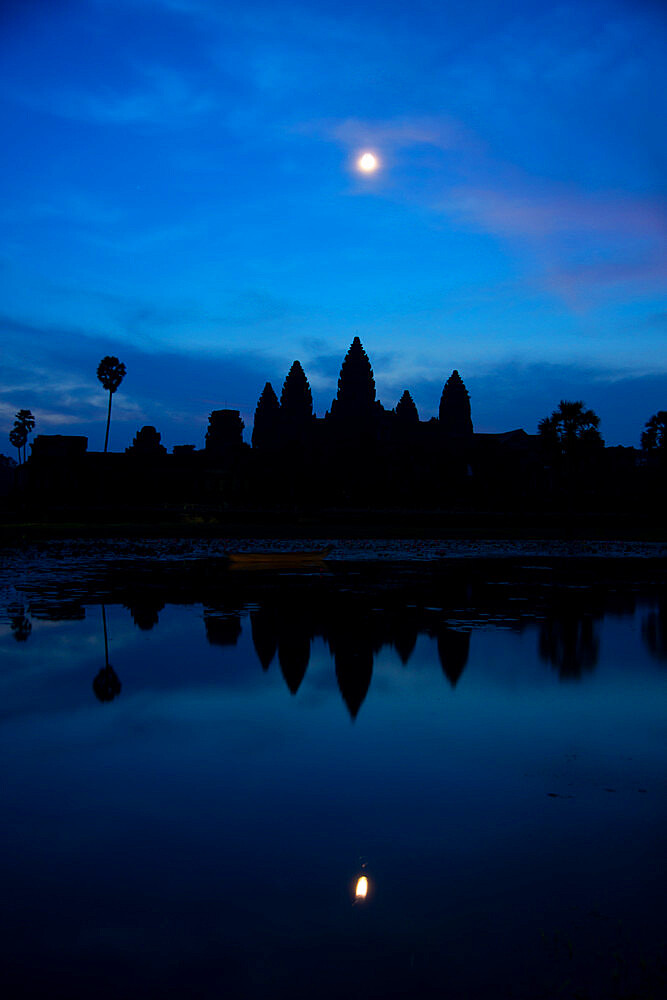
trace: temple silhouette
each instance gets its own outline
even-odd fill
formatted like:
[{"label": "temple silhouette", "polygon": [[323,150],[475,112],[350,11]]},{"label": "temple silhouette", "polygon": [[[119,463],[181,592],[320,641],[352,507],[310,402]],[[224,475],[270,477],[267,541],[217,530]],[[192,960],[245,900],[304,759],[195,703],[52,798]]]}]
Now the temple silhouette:
[{"label": "temple silhouette", "polygon": [[359,338],[355,337],[342,363],[336,395],[323,418],[314,414],[310,387],[301,364],[296,360],[287,374],[279,399],[268,381],[257,403],[252,438],[252,448],[257,484],[263,495],[285,500],[313,500],[325,497],[332,503],[381,501],[389,496],[396,502],[407,502],[414,496],[437,498],[444,486],[461,490],[472,471],[474,437],[469,394],[457,371],[453,371],[443,388],[438,418],[420,422],[416,406],[407,388],[394,409],[387,410],[377,398],[372,366]]},{"label": "temple silhouette", "polygon": [[640,468],[637,448],[605,448],[601,439],[566,459],[545,447],[545,437],[518,429],[496,434],[474,432],[470,395],[456,368],[444,382],[437,416],[423,421],[407,388],[394,408],[386,409],[378,399],[371,363],[358,336],[354,338],[342,363],[335,397],[322,418],[314,414],[311,388],[301,363],[295,360],[285,378],[279,397],[270,382],[266,382],[256,405],[251,445],[243,441],[244,422],[238,409],[218,409],[210,413],[203,450],[191,445],[177,445],[169,455],[155,426],[141,427],[124,453],[88,452],[86,437],[38,434],[29,460],[16,470],[16,492],[43,504],[132,506],[168,504],[207,504],[222,508],[293,509],[298,507],[519,508],[528,504],[627,507],[641,494],[650,497],[656,478],[654,471]]}]

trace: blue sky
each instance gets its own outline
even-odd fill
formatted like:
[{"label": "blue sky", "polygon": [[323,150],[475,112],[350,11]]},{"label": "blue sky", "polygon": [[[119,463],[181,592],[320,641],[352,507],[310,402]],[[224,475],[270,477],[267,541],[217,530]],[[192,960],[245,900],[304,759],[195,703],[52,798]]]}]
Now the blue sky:
[{"label": "blue sky", "polygon": [[[646,419],[667,404],[665,51],[667,12],[659,2],[429,2],[220,2],[200,0],[5,0],[0,10],[1,116],[5,142],[0,171],[2,242],[0,261],[2,360],[0,419],[8,434],[18,408],[33,409],[39,433],[87,433],[91,450],[102,447],[107,399],[94,374],[101,356],[115,353],[129,370],[115,398],[110,447],[120,451],[144,423],[158,426],[166,445],[203,442],[209,411],[226,405],[240,409],[248,427],[265,380],[279,392],[288,367],[298,357],[310,379],[317,413],[323,415],[334,395],[341,361],[354,335],[359,335],[372,361],[380,400],[390,408],[408,387],[424,419],[436,413],[444,380],[457,367],[470,392],[476,430],[534,429],[562,398],[581,399],[598,411],[607,444],[637,444]],[[363,176],[354,165],[364,149],[377,153],[381,168]]]}]

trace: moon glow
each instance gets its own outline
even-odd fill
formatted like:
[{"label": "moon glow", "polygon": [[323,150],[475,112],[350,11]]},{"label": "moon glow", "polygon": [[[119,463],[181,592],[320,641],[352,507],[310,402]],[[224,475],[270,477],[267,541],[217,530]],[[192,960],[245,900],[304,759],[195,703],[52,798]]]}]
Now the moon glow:
[{"label": "moon glow", "polygon": [[368,880],[366,876],[362,876],[358,879],[355,890],[355,894],[356,898],[365,899],[367,895],[368,891]]},{"label": "moon glow", "polygon": [[378,169],[379,163],[377,158],[372,152],[364,152],[358,157],[357,164],[359,170],[365,173],[371,173]]}]

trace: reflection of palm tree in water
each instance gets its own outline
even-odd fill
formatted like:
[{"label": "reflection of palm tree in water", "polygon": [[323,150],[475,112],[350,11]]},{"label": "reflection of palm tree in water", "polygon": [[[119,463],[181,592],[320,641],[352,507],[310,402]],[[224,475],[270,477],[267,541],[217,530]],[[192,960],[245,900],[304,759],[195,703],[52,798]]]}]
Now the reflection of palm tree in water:
[{"label": "reflection of palm tree in water", "polygon": [[642,623],[642,635],[648,649],[655,658],[667,661],[667,598],[663,598],[659,601],[657,610],[650,610]]},{"label": "reflection of palm tree in water", "polygon": [[10,627],[17,642],[26,641],[31,633],[32,625],[29,619],[25,614],[23,605],[16,604],[8,608]]},{"label": "reflection of palm tree in water", "polygon": [[93,690],[99,701],[104,702],[112,701],[121,692],[121,683],[114,670],[109,662],[108,647],[108,638],[105,607],[102,603],[102,611],[105,653],[105,667],[99,671],[93,682]]},{"label": "reflection of palm tree in water", "polygon": [[561,679],[579,679],[585,671],[592,671],[597,664],[599,653],[599,639],[596,626],[597,615],[591,612],[585,614],[572,598],[564,598],[548,618],[540,625],[539,646],[539,653],[542,659],[557,669]]}]

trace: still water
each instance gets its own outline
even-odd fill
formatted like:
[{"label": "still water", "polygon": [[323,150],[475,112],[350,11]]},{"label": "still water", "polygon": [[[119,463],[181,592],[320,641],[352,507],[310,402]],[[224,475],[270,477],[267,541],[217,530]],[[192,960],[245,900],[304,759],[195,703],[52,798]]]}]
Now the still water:
[{"label": "still water", "polygon": [[[622,578],[602,581],[537,565],[506,575],[499,564],[492,570],[346,566],[320,573],[236,574],[197,564],[141,574],[126,565],[81,583],[76,576],[6,588],[0,616],[0,736],[3,759],[1,846],[3,975],[12,996],[115,997],[637,997],[665,995],[667,604],[662,586]],[[360,878],[367,878],[366,898],[354,897]]]}]

